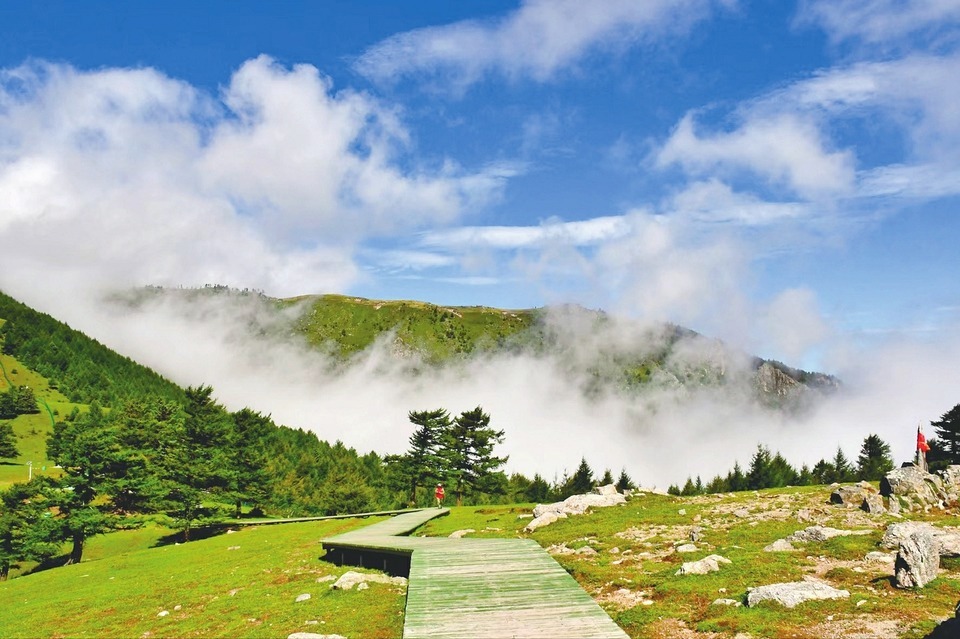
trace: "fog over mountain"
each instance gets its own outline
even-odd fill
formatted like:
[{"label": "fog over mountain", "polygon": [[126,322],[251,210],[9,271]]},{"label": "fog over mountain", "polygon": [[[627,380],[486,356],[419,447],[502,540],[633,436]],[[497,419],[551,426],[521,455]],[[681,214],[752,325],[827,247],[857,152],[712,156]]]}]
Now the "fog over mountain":
[{"label": "fog over mountain", "polygon": [[917,422],[935,419],[957,401],[952,392],[960,378],[953,364],[960,353],[957,343],[889,342],[868,353],[846,352],[835,372],[844,380],[842,391],[821,396],[803,412],[782,412],[759,406],[751,392],[750,360],[703,337],[681,341],[671,357],[694,361],[722,357],[728,379],[742,379],[740,385],[702,386],[655,383],[637,393],[610,388],[584,393],[589,380],[571,361],[586,361],[600,351],[654,350],[663,343],[638,341],[659,334],[634,321],[613,321],[600,332],[579,314],[555,310],[547,317],[560,339],[554,350],[544,355],[510,354],[481,355],[441,367],[421,367],[409,358],[396,357],[390,339],[383,340],[343,365],[305,345],[299,336],[275,334],[298,309],[288,309],[286,318],[268,311],[258,296],[157,295],[133,309],[110,298],[87,296],[30,299],[25,299],[183,385],[212,384],[219,400],[233,410],[246,406],[271,414],[278,423],[314,431],[321,439],[339,440],[362,451],[389,453],[405,450],[410,432],[407,411],[444,407],[455,413],[481,405],[506,432],[503,452],[510,455],[507,471],[538,472],[550,479],[574,468],[582,455],[598,471],[623,469],[646,485],[666,486],[700,474],[705,480],[728,470],[736,459],[746,465],[758,442],[781,452],[796,466],[832,456],[838,445],[854,459],[866,434],[876,433],[892,444],[897,461],[909,457]]}]

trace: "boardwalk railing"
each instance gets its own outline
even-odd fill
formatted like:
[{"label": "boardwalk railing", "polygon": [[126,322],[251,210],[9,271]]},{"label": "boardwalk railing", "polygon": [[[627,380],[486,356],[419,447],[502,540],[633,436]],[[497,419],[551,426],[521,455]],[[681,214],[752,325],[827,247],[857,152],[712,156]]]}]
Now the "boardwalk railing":
[{"label": "boardwalk railing", "polygon": [[[447,509],[431,509],[403,514],[370,526],[322,540],[327,558],[339,564],[360,565],[398,574],[396,568],[406,569],[409,578],[403,637],[407,639],[432,638],[488,638],[624,639],[628,637],[563,568],[534,541],[521,539],[456,539],[406,536],[427,521],[448,513]],[[395,561],[390,570],[380,567],[389,561]]]}]

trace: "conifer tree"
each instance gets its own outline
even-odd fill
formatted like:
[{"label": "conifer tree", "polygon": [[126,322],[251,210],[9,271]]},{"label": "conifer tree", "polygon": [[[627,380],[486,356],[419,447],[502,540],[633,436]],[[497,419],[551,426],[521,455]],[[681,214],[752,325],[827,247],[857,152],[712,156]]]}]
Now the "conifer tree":
[{"label": "conifer tree", "polygon": [[409,421],[418,427],[409,437],[409,447],[406,454],[398,458],[392,458],[398,464],[401,475],[406,478],[410,490],[409,505],[417,504],[417,488],[436,481],[443,481],[445,472],[445,461],[440,449],[451,426],[451,421],[448,413],[444,408],[427,411],[410,411],[408,415]]},{"label": "conifer tree", "polygon": [[952,408],[941,416],[939,420],[930,422],[936,432],[938,440],[949,455],[949,464],[960,464],[960,403]]},{"label": "conifer tree", "polygon": [[19,452],[16,445],[16,436],[13,430],[12,424],[8,422],[0,422],[0,459],[9,459],[19,456]]},{"label": "conifer tree", "polygon": [[875,481],[880,479],[894,467],[890,446],[875,434],[870,434],[864,440],[857,461],[857,468],[856,473],[859,479],[869,481]]},{"label": "conifer tree", "polygon": [[569,490],[570,494],[582,494],[589,493],[596,484],[593,478],[593,472],[583,456],[579,465],[570,479],[569,484]]},{"label": "conifer tree", "polygon": [[623,468],[619,477],[617,481],[616,486],[617,490],[621,492],[625,492],[627,490],[632,490],[636,489],[636,486],[625,470],[625,468]]},{"label": "conifer tree", "polygon": [[490,490],[497,490],[502,486],[493,472],[505,464],[508,458],[494,456],[493,451],[496,444],[502,443],[504,431],[490,427],[490,417],[479,406],[472,410],[461,413],[453,422],[443,435],[441,453],[454,484],[457,506],[462,505],[464,494],[468,492]]}]

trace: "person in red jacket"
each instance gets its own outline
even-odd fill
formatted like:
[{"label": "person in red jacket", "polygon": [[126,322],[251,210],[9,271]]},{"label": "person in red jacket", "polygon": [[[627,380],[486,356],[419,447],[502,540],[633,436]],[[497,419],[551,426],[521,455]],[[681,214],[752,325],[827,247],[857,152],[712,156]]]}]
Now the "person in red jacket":
[{"label": "person in red jacket", "polygon": [[445,492],[442,483],[437,483],[435,491],[435,496],[438,508],[441,508],[445,496]]}]

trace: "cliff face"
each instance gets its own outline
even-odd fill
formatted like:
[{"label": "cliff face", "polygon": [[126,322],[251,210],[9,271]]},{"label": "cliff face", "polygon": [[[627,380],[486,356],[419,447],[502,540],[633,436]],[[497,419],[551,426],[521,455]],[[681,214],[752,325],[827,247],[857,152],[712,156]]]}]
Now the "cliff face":
[{"label": "cliff face", "polygon": [[769,362],[764,362],[757,370],[755,376],[755,382],[761,394],[767,396],[772,396],[783,399],[802,393],[807,389],[804,385],[791,377]]}]

